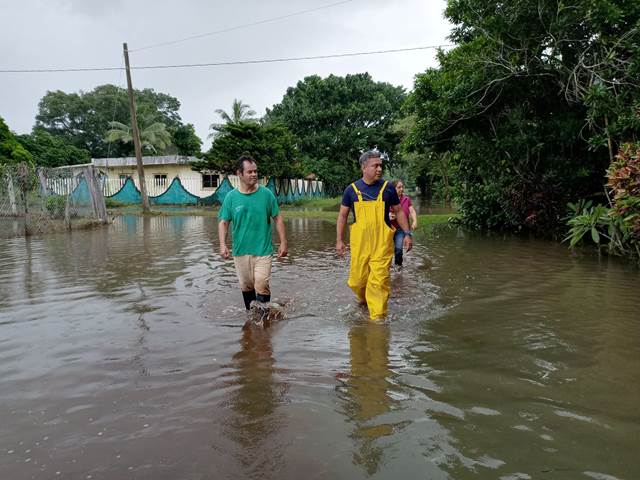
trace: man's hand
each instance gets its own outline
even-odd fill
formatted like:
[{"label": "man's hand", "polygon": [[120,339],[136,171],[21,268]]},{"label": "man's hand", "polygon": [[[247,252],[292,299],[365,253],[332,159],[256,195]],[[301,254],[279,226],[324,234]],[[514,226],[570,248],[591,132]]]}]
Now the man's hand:
[{"label": "man's hand", "polygon": [[225,259],[229,259],[230,257],[230,252],[226,244],[222,244],[220,248],[220,255]]},{"label": "man's hand", "polygon": [[350,207],[341,204],[337,219],[336,234],[336,251],[339,257],[344,257],[346,254],[346,247],[344,243],[345,233]]},{"label": "man's hand", "polygon": [[277,254],[277,258],[279,258],[286,257],[288,254],[288,246],[286,242],[280,244],[278,250]]},{"label": "man's hand", "polygon": [[404,236],[403,245],[406,250],[406,252],[408,252],[412,249],[413,241],[412,243],[412,238],[410,235],[406,235]]}]

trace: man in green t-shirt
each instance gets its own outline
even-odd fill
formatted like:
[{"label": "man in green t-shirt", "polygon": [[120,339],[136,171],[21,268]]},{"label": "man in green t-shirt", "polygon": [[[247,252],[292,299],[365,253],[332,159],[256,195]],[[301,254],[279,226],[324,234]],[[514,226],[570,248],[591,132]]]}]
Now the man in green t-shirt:
[{"label": "man in green t-shirt", "polygon": [[285,257],[288,253],[288,248],[284,225],[275,196],[270,190],[258,184],[257,164],[253,157],[241,156],[236,163],[236,174],[240,181],[240,186],[226,195],[219,213],[218,231],[221,256],[227,260],[231,256],[226,241],[230,222],[232,226],[232,254],[245,305],[248,311],[252,300],[263,302],[271,301],[269,284],[271,273],[273,248],[271,226],[271,219],[273,218],[280,241],[277,257]]}]

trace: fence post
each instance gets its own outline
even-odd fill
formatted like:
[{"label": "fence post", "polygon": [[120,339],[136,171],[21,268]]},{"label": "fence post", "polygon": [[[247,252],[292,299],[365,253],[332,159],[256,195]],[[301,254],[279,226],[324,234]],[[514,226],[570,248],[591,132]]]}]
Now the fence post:
[{"label": "fence post", "polygon": [[88,187],[95,216],[102,222],[106,223],[108,219],[106,209],[105,199],[100,186],[96,178],[93,164],[85,168],[84,173],[85,179]]},{"label": "fence post", "polygon": [[45,177],[43,172],[41,168],[37,172],[41,187],[42,191],[42,194],[45,198],[48,194],[48,190]]},{"label": "fence post", "polygon": [[67,194],[65,200],[65,207],[64,218],[65,226],[67,230],[71,230],[70,209],[70,204],[71,194]]},{"label": "fence post", "polygon": [[11,213],[15,216],[18,214],[16,200],[15,191],[13,182],[13,178],[10,172],[8,170],[5,175],[7,182],[7,187],[9,196],[9,200],[11,209]]}]

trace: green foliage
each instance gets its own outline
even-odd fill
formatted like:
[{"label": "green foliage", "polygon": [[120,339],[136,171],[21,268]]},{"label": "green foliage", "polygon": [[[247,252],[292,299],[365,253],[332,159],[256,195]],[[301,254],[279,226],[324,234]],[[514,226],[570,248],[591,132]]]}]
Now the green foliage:
[{"label": "green foliage", "polygon": [[607,184],[613,201],[613,205],[609,215],[620,223],[624,238],[631,250],[640,255],[640,144],[626,144],[622,146],[616,158],[607,171],[608,182]]},{"label": "green foliage", "polygon": [[[164,124],[159,122],[149,123],[152,121],[146,116],[140,116],[138,119],[138,125],[141,149],[154,154],[163,153],[170,144],[171,140],[171,135]],[[109,123],[110,129],[107,133],[106,141],[111,142],[133,143],[133,131],[130,126],[119,122],[114,121]]]},{"label": "green foliage", "polygon": [[609,190],[612,203],[611,208],[601,205],[592,206],[592,201],[580,202],[576,204],[570,203],[568,207],[572,213],[568,220],[569,232],[565,239],[572,247],[583,241],[585,237],[611,254],[640,257],[640,144],[627,143],[623,145],[615,159],[611,164],[607,172]]},{"label": "green foliage", "polygon": [[196,135],[194,125],[189,123],[189,124],[178,126],[172,133],[172,143],[176,146],[178,155],[192,156],[201,157],[202,140]]},{"label": "green foliage", "polygon": [[[105,138],[111,120],[125,125],[130,124],[130,113],[127,93],[125,89],[112,85],[102,85],[89,92],[69,93],[61,91],[49,91],[40,101],[36,118],[36,128],[40,128],[57,137],[62,138],[79,148],[88,150],[92,157],[129,156],[133,155],[133,145],[129,143],[120,143],[110,144]],[[147,118],[149,125],[158,122],[164,124],[168,130],[172,132],[183,124],[178,113],[180,103],[177,99],[166,94],[156,92],[152,89],[134,90],[138,116]]]},{"label": "green foliage", "polygon": [[33,156],[20,142],[14,133],[10,131],[3,118],[0,116],[0,165],[5,164],[14,165],[12,164],[24,163],[33,164]]},{"label": "green foliage", "polygon": [[64,216],[65,209],[66,205],[66,197],[62,195],[51,195],[46,197],[45,202],[45,208],[48,213],[54,218],[60,218]]},{"label": "green foliage", "polygon": [[228,123],[221,127],[210,149],[205,155],[205,161],[194,163],[194,170],[214,170],[235,175],[235,161],[243,154],[250,155],[257,160],[260,176],[288,177],[300,176],[300,167],[297,161],[298,153],[296,149],[293,135],[284,127],[280,125],[264,125],[254,122],[241,121]]},{"label": "green foliage", "polygon": [[368,73],[340,76],[331,75],[324,79],[318,76],[309,76],[288,89],[281,102],[266,112],[266,122],[283,124],[295,135],[300,152],[305,173],[315,173],[323,180],[328,193],[338,193],[350,182],[361,175],[358,164],[358,157],[362,151],[376,147],[388,155],[390,166],[394,163],[400,136],[390,128],[400,116],[400,108],[405,98],[404,89],[381,82],[374,82]]},{"label": "green foliage", "polygon": [[[419,188],[422,195],[430,198],[444,200],[447,204],[452,201],[454,194],[454,188],[453,179],[455,175],[458,154],[450,151],[440,151],[430,148],[426,148],[420,153],[409,148],[407,143],[410,133],[407,129],[399,130],[403,139],[400,146],[399,165],[392,169],[390,173],[392,178],[399,178],[405,180],[405,187],[411,190],[415,187]],[[397,125],[415,126],[415,121],[408,122],[414,116],[409,116],[402,120]]]},{"label": "green foliage", "polygon": [[57,137],[39,128],[35,128],[31,134],[21,135],[18,137],[23,146],[31,153],[37,166],[49,167],[53,168],[68,165],[88,163],[91,159],[88,151],[76,147],[63,138]]},{"label": "green foliage", "polygon": [[573,216],[569,219],[567,223],[570,229],[565,241],[569,241],[569,246],[574,247],[586,237],[590,238],[596,245],[600,246],[601,242],[601,237],[607,238],[604,233],[611,225],[611,221],[608,215],[608,207],[601,205],[597,205],[593,206],[591,201],[587,201],[580,210],[579,205],[571,203],[568,204],[569,209],[573,212]]},{"label": "green foliage", "polygon": [[609,162],[609,141],[612,145],[640,134],[640,120],[636,114],[640,92],[640,41],[640,3],[628,0],[616,2],[581,0],[562,3],[534,0],[496,3],[485,0],[449,0],[445,15],[455,24],[451,37],[459,45],[452,50],[438,53],[439,69],[430,69],[416,77],[415,88],[406,105],[407,112],[415,117],[415,124],[403,144],[406,151],[427,154],[431,151],[452,153],[451,178],[465,224],[481,228],[525,229],[544,234],[555,231],[561,224],[564,207],[570,199],[590,197],[602,189],[602,173]]},{"label": "green foliage", "polygon": [[222,109],[216,109],[215,113],[222,117],[223,123],[214,123],[210,125],[211,135],[210,133],[209,138],[214,138],[223,132],[222,131],[225,124],[247,122],[255,121],[256,112],[251,109],[250,105],[243,103],[242,100],[234,99],[232,105],[231,114]]}]

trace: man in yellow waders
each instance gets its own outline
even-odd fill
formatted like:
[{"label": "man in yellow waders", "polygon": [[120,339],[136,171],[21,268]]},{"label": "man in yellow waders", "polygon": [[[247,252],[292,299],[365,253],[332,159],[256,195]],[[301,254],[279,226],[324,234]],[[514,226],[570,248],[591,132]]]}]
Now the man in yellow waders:
[{"label": "man in yellow waders", "polygon": [[400,201],[394,187],[388,182],[382,180],[382,163],[380,151],[369,151],[362,154],[359,161],[364,176],[345,189],[337,221],[336,252],[343,257],[346,252],[344,237],[349,212],[353,209],[355,222],[350,229],[350,239],[351,261],[348,285],[355,293],[359,302],[367,304],[371,320],[386,316],[390,287],[390,266],[394,253],[394,245],[393,238],[395,230],[390,226],[389,211],[394,211],[399,227],[406,233],[403,244],[408,252],[412,247],[412,238],[407,218],[400,206]]}]

